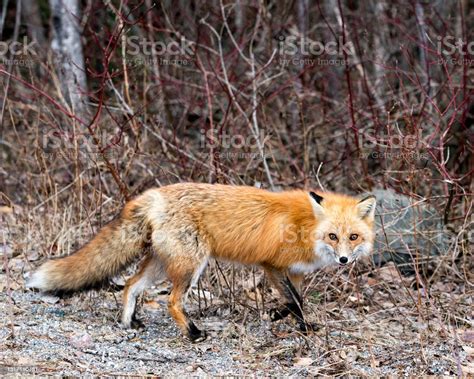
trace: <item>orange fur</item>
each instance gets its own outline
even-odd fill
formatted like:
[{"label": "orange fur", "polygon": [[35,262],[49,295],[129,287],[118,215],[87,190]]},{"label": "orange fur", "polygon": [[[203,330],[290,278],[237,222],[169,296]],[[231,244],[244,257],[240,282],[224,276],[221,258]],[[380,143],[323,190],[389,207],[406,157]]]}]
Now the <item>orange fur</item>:
[{"label": "orange fur", "polygon": [[[169,311],[180,327],[194,341],[206,337],[186,316],[183,306],[183,297],[199,276],[210,258],[263,266],[270,277],[286,298],[288,312],[295,314],[303,328],[302,302],[298,292],[304,272],[343,260],[356,259],[358,255],[370,252],[373,239],[373,210],[376,203],[370,199],[361,202],[358,198],[332,193],[320,193],[311,197],[308,192],[298,190],[275,193],[251,187],[182,183],[149,190],[127,204],[118,219],[105,226],[92,241],[71,256],[46,262],[31,278],[29,285],[44,290],[76,290],[95,283],[113,275],[143,253],[148,244],[153,245],[154,253],[147,257],[138,274],[126,283],[122,324],[129,326],[135,311],[135,297],[163,271],[174,284],[169,303]],[[337,241],[329,237],[337,235]]]}]

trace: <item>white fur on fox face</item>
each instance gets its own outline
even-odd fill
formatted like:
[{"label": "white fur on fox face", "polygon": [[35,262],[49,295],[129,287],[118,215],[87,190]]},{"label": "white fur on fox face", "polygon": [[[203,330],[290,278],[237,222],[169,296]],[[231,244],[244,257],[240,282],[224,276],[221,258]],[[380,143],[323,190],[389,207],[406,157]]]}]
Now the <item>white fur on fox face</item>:
[{"label": "white fur on fox face", "polygon": [[372,243],[368,242],[363,242],[356,247],[352,253],[351,257],[351,261],[358,259],[360,257],[369,255],[372,251],[373,247]]},{"label": "white fur on fox face", "polygon": [[314,251],[314,260],[311,262],[299,262],[292,264],[289,268],[291,273],[296,274],[303,274],[313,272],[318,269],[319,269],[337,264],[336,256],[334,251],[331,246],[325,244],[322,240],[317,240],[315,244]]},{"label": "white fur on fox face", "polygon": [[[339,260],[340,256],[332,247],[321,240],[317,240],[315,244],[315,253],[319,259],[319,267],[326,267],[339,264]],[[371,242],[365,242],[360,244],[348,255],[344,254],[348,259],[348,263],[354,262],[360,257],[369,255],[371,253],[373,246]]]},{"label": "white fur on fox face", "polygon": [[321,263],[321,267],[324,267],[336,264],[338,263],[338,259],[335,251],[331,246],[327,244],[322,240],[317,240],[315,244],[315,249],[314,247],[315,253]]}]

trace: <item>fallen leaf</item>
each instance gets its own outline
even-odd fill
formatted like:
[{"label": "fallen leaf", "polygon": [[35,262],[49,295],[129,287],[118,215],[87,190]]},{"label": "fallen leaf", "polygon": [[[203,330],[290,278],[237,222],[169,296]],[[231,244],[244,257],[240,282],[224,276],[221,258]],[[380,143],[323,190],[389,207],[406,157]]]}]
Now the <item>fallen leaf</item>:
[{"label": "fallen leaf", "polygon": [[359,296],[354,296],[352,295],[347,298],[351,301],[351,302],[356,303],[362,304],[364,302],[364,298],[362,294],[359,294]]},{"label": "fallen leaf", "polygon": [[462,372],[464,374],[474,374],[474,363],[468,363],[467,365],[463,366],[461,366]]},{"label": "fallen leaf", "polygon": [[371,287],[377,285],[380,281],[372,277],[368,277],[367,280],[367,284]]},{"label": "fallen leaf", "polygon": [[470,356],[474,356],[474,348],[469,346],[462,346],[463,350]]},{"label": "fallen leaf", "polygon": [[308,357],[303,357],[299,358],[295,361],[294,366],[309,366],[314,362],[312,358]]},{"label": "fallen leaf", "polygon": [[259,299],[261,299],[261,294],[259,289],[257,288],[256,288],[253,290],[244,289],[245,293],[246,293],[247,297],[253,301],[255,301]]}]

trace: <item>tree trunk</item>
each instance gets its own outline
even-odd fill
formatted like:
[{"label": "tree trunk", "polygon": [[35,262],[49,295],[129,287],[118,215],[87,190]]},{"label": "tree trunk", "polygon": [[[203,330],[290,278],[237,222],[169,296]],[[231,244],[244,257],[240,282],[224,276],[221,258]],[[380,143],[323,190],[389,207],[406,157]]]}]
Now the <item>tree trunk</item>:
[{"label": "tree trunk", "polygon": [[26,25],[28,34],[33,41],[34,41],[43,49],[46,45],[46,40],[43,25],[41,20],[41,16],[37,0],[22,0],[22,13],[24,22]]},{"label": "tree trunk", "polygon": [[80,119],[85,119],[86,113],[87,86],[83,53],[79,23],[79,6],[77,0],[49,0],[52,16],[52,25],[53,33],[52,48],[56,56],[55,64],[62,84],[62,91],[73,111]]}]

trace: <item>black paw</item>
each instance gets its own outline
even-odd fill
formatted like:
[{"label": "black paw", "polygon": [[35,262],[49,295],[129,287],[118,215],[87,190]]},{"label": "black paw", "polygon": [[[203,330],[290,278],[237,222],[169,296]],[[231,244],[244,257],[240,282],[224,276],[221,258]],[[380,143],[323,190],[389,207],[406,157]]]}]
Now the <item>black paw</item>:
[{"label": "black paw", "polygon": [[207,338],[208,337],[206,332],[204,331],[199,331],[199,333],[195,335],[191,336],[189,336],[191,340],[193,343],[197,343],[205,341]]},{"label": "black paw", "polygon": [[290,312],[288,308],[280,309],[274,308],[269,311],[269,315],[270,319],[272,322],[280,320],[288,316]]},{"label": "black paw", "polygon": [[300,322],[299,324],[299,328],[301,332],[303,335],[307,335],[311,333],[312,332],[319,330],[321,327],[321,326],[315,323]]},{"label": "black paw", "polygon": [[141,330],[145,329],[145,325],[140,319],[134,318],[133,318],[131,322],[130,328]]},{"label": "black paw", "polygon": [[207,333],[204,331],[202,331],[196,327],[194,323],[191,321],[188,325],[188,326],[187,330],[189,339],[194,343],[201,342],[207,339]]}]

